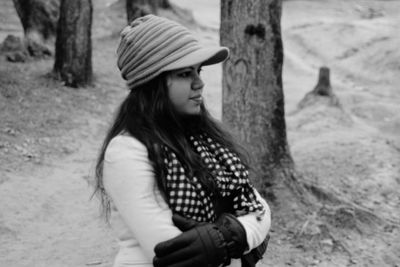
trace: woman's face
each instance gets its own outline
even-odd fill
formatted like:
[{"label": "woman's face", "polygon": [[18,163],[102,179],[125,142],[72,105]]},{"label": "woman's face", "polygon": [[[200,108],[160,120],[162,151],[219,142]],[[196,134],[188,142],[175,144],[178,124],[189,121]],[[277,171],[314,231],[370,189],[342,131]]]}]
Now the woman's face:
[{"label": "woman's face", "polygon": [[193,115],[200,114],[200,107],[203,101],[202,93],[204,84],[201,78],[200,79],[201,64],[191,66],[171,71],[167,76],[168,94],[169,98],[177,112],[183,115]]}]

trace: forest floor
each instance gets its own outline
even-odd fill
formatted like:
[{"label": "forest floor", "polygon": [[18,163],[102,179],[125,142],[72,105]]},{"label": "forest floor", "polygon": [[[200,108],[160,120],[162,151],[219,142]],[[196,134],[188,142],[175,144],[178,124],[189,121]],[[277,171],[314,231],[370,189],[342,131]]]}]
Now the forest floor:
[{"label": "forest floor", "polygon": [[[269,246],[260,266],[400,266],[400,51],[400,16],[400,2],[387,0],[295,0],[283,2],[282,25],[285,59],[283,74],[288,141],[300,180],[312,185],[318,201],[308,208],[298,209],[298,198],[288,198],[278,203],[271,203],[273,219]],[[95,198],[91,200],[94,163],[104,134],[116,108],[127,92],[115,65],[115,51],[118,40],[118,32],[124,24],[122,8],[107,4],[108,0],[96,0],[93,27],[93,62],[95,77],[93,86],[80,89],[68,88],[49,77],[54,62],[54,58],[10,64],[2,54],[0,60],[0,266],[15,267],[111,266],[117,248],[117,244],[110,229],[99,217],[99,207]],[[192,8],[196,23],[190,25],[205,42],[217,43],[219,15],[217,0],[174,0],[183,7]],[[298,105],[304,96],[315,87],[320,66],[328,66],[331,70],[332,88],[341,105],[333,105],[324,97],[314,99],[301,109]],[[205,97],[209,107],[216,117],[221,117],[221,70],[219,65],[204,69]],[[11,1],[0,1],[0,42],[10,33],[22,37],[22,29]]]}]

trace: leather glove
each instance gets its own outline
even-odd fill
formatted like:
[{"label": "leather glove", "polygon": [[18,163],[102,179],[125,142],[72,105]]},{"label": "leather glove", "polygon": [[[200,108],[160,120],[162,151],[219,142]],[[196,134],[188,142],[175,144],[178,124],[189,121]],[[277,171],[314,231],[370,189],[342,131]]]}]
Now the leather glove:
[{"label": "leather glove", "polygon": [[228,253],[231,258],[240,258],[248,247],[247,243],[247,239],[245,230],[243,226],[237,219],[235,216],[229,213],[222,213],[218,218],[215,224],[216,224],[222,233],[227,243]]},{"label": "leather glove", "polygon": [[[247,242],[246,233],[244,228],[234,215],[227,213],[222,213],[218,218],[215,223],[223,235],[225,240],[230,258],[240,258],[243,254],[247,247]],[[182,231],[186,231],[200,225],[207,224],[205,223],[200,223],[177,214],[174,214],[172,218],[175,225]]]},{"label": "leather glove", "polygon": [[264,241],[257,247],[250,251],[248,254],[244,255],[241,257],[242,267],[255,267],[257,262],[261,259],[262,259],[267,249],[268,244],[270,237],[270,235],[268,234]]},{"label": "leather glove", "polygon": [[215,224],[206,223],[192,228],[192,229],[186,231],[174,238],[157,244],[154,250],[156,255],[153,260],[153,265],[156,267],[207,267],[215,267],[223,265],[228,265],[230,262],[225,240],[221,232]]},{"label": "leather glove", "polygon": [[185,218],[177,214],[173,214],[173,222],[183,233],[179,236],[175,238],[159,244],[155,247],[156,256],[153,262],[155,267],[168,266],[180,267],[187,266],[193,267],[229,265],[231,258],[240,258],[247,247],[246,233],[243,227],[236,217],[230,214],[225,213],[220,216],[215,224],[205,223],[199,223],[193,220]]}]

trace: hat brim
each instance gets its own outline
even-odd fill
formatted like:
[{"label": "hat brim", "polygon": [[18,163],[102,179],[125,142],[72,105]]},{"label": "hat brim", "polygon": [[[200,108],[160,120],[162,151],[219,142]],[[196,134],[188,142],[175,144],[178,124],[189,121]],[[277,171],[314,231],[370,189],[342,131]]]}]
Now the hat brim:
[{"label": "hat brim", "polygon": [[225,61],[229,56],[229,49],[225,47],[203,47],[190,53],[177,60],[166,66],[161,71],[167,71],[179,69],[199,64],[203,65],[210,65],[219,63]]}]

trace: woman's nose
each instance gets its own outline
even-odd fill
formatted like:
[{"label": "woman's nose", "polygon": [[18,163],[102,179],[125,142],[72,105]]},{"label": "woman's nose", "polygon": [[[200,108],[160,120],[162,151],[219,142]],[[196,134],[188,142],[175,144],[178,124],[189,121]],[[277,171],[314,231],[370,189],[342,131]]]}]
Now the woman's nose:
[{"label": "woman's nose", "polygon": [[191,89],[194,90],[199,90],[203,88],[204,87],[204,83],[199,75],[196,75],[196,76],[191,85]]}]

